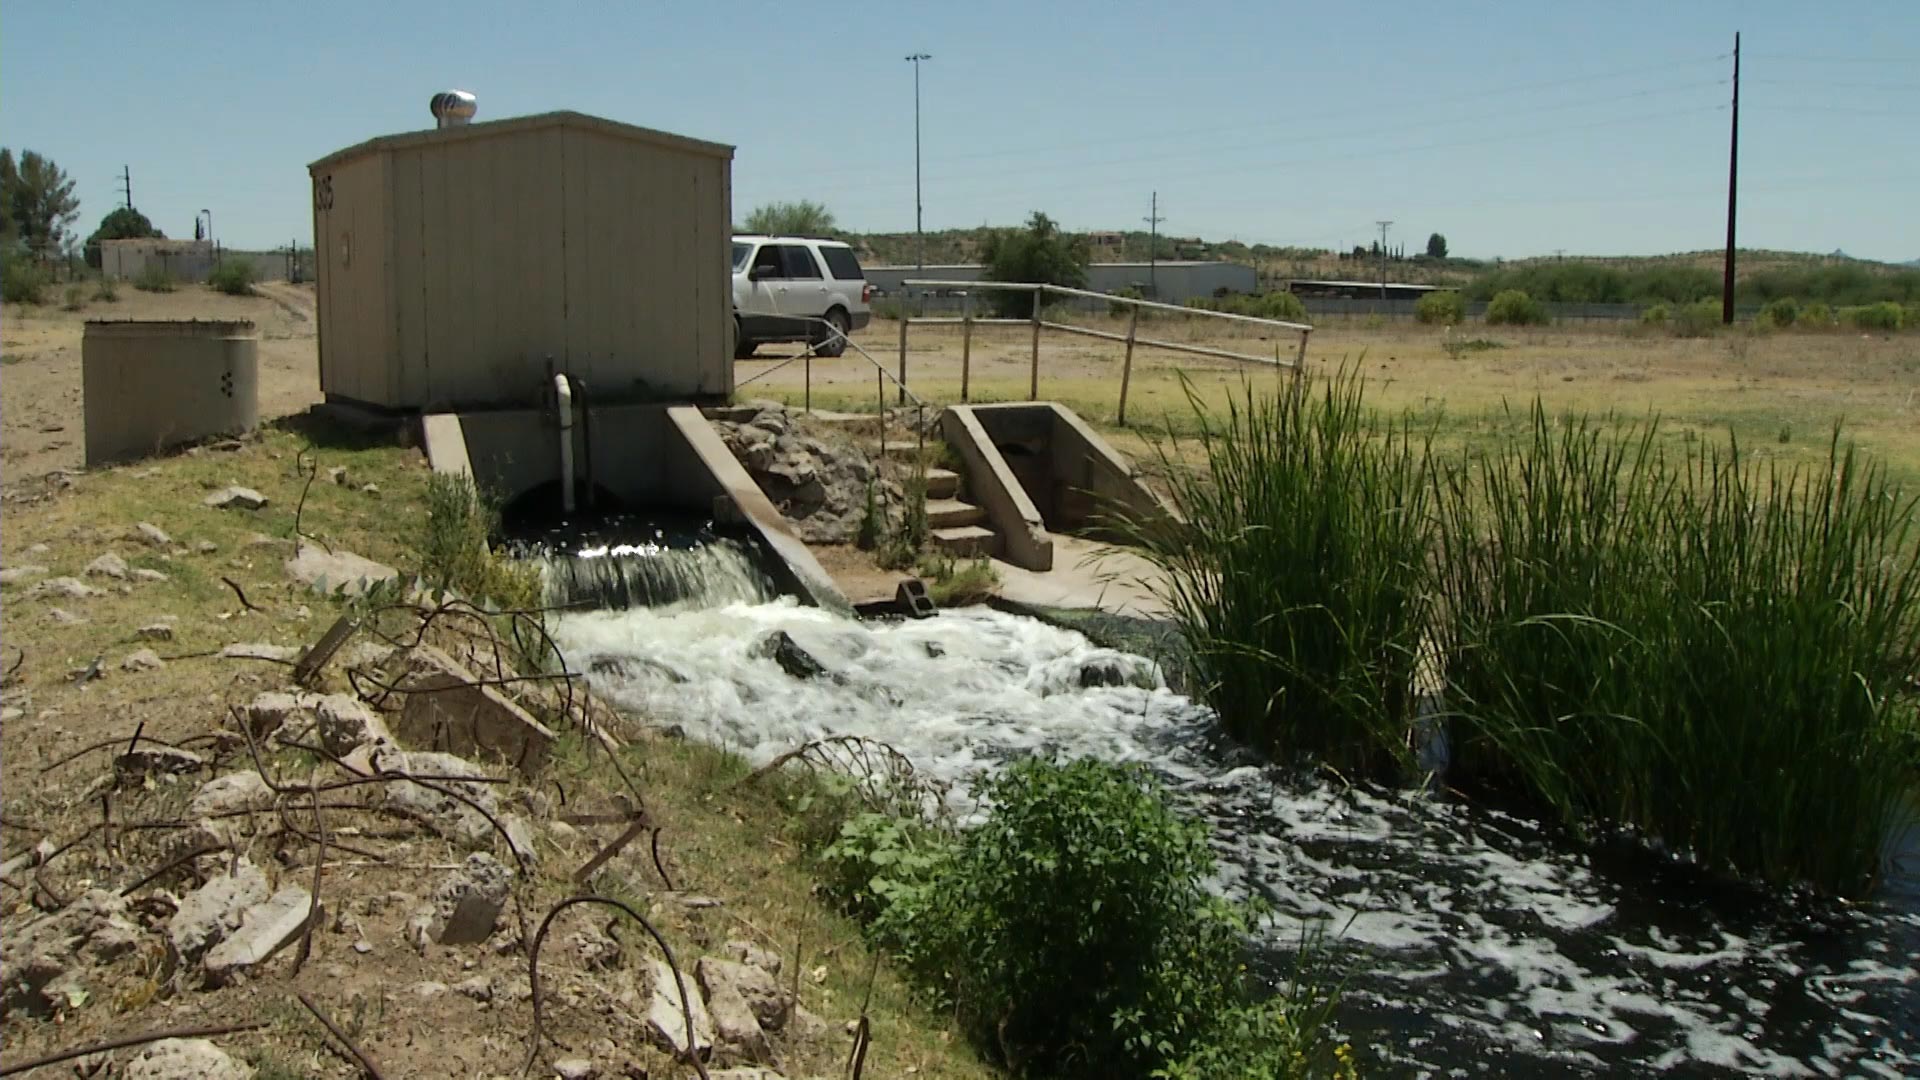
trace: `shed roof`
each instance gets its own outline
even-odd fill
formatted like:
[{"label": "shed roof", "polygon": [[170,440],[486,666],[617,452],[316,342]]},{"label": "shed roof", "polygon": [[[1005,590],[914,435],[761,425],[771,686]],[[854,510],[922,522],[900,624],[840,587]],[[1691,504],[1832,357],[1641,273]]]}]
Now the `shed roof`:
[{"label": "shed roof", "polygon": [[374,138],[329,154],[309,164],[310,172],[369,155],[433,143],[487,138],[549,128],[577,128],[678,151],[731,160],[734,147],[610,120],[573,111],[557,111],[547,113],[482,122],[447,128],[431,128]]}]

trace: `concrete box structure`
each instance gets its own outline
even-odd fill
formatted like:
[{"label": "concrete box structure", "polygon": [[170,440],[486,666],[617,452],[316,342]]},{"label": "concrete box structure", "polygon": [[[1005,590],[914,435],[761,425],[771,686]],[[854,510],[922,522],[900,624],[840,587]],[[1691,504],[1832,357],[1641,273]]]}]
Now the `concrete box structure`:
[{"label": "concrete box structure", "polygon": [[128,280],[137,279],[152,269],[157,269],[175,282],[201,282],[207,279],[215,263],[215,253],[212,243],[202,240],[173,240],[158,238],[131,238],[100,241],[103,277]]},{"label": "concrete box structure", "polygon": [[407,411],[533,405],[550,386],[549,366],[587,384],[595,401],[721,399],[731,393],[730,148],[567,111],[382,137],[332,154],[312,164],[321,386],[330,399]]},{"label": "concrete box structure", "polygon": [[163,449],[210,436],[246,432],[258,424],[257,332],[248,321],[89,321],[83,336],[83,403],[87,467],[142,457]]}]

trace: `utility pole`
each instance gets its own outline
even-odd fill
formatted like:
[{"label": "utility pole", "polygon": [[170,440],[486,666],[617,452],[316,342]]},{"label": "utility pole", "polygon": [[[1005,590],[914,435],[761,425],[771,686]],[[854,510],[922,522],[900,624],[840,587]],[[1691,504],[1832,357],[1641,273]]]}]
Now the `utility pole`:
[{"label": "utility pole", "polygon": [[1380,220],[1376,222],[1381,231],[1379,251],[1380,295],[1383,301],[1386,297],[1386,272],[1387,238],[1388,230],[1393,223],[1391,220]]},{"label": "utility pole", "polygon": [[1149,293],[1157,299],[1157,225],[1165,220],[1157,211],[1157,190],[1151,194],[1150,215],[1143,220],[1150,225],[1149,264]]},{"label": "utility pole", "polygon": [[125,208],[132,209],[130,170],[128,166],[123,164],[123,173],[122,182]]},{"label": "utility pole", "polygon": [[918,268],[923,274],[925,269],[921,175],[920,63],[931,58],[930,54],[917,52],[904,58],[914,66],[914,114],[915,160],[916,241],[917,263]]},{"label": "utility pole", "polygon": [[1727,232],[1723,287],[1723,324],[1732,325],[1734,317],[1737,169],[1738,143],[1740,43],[1740,34],[1736,31],[1733,55],[1731,125],[1727,213]]}]

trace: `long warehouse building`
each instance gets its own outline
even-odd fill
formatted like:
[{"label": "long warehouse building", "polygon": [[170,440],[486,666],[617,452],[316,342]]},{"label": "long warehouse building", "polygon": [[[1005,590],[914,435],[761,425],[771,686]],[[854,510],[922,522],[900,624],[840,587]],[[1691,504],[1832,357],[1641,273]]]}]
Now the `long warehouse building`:
[{"label": "long warehouse building", "polygon": [[[1147,262],[1096,263],[1088,265],[1088,290],[1113,294],[1134,287],[1150,298],[1177,304],[1195,298],[1212,297],[1222,292],[1251,293],[1257,290],[1257,276],[1253,267],[1237,263],[1214,261],[1162,261],[1150,267]],[[930,265],[923,269],[911,266],[866,266],[865,277],[881,293],[892,296],[904,295],[906,280],[980,281],[984,269],[978,264]]]}]

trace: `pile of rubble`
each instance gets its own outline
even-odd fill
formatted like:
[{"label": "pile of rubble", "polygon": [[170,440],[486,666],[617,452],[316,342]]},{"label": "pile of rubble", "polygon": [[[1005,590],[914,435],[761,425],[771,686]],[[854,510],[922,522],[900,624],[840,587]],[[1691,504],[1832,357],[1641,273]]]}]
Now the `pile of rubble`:
[{"label": "pile of rubble", "polygon": [[[217,995],[254,986],[308,986],[362,1010],[369,999],[487,1010],[532,1006],[532,1015],[592,1016],[604,1036],[572,1039],[550,1068],[561,1077],[645,1075],[642,1043],[715,1077],[776,1078],[782,1040],[821,1038],[828,1026],[796,1003],[797,980],[781,986],[782,958],[746,940],[727,940],[718,952],[672,967],[641,933],[615,937],[620,922],[587,925],[539,950],[530,903],[545,885],[588,881],[613,861],[649,873],[626,843],[650,827],[636,791],[586,807],[587,793],[554,783],[550,763],[560,739],[540,714],[611,747],[609,716],[564,676],[518,675],[488,620],[444,608],[421,612],[414,641],[361,644],[338,654],[352,692],[324,693],[288,682],[231,704],[221,724],[188,747],[134,737],[113,749],[112,765],[73,803],[107,806],[106,820],[62,844],[52,836],[0,866],[0,877],[25,900],[0,920],[0,1004],[9,1014],[63,1021],[132,1011],[158,999],[200,1015],[232,1014]],[[254,1069],[205,1038],[176,1037],[122,1048],[117,1075],[155,1079],[254,1076]],[[359,1059],[365,1052],[302,996],[342,1049]],[[670,912],[697,906],[667,884],[664,903]],[[501,1053],[526,1041],[494,1020]],[[480,1065],[487,1074],[518,1074],[519,1060]],[[626,827],[616,840],[587,830],[608,824]],[[533,1037],[545,1061],[554,1041]],[[574,871],[580,852],[598,852]]]},{"label": "pile of rubble", "polygon": [[852,446],[833,446],[799,429],[791,412],[778,404],[765,403],[735,409],[711,421],[723,440],[766,495],[795,526],[796,535],[806,543],[839,544],[855,542],[871,496],[879,506],[899,505],[904,498],[899,484],[883,476],[863,452]]}]

